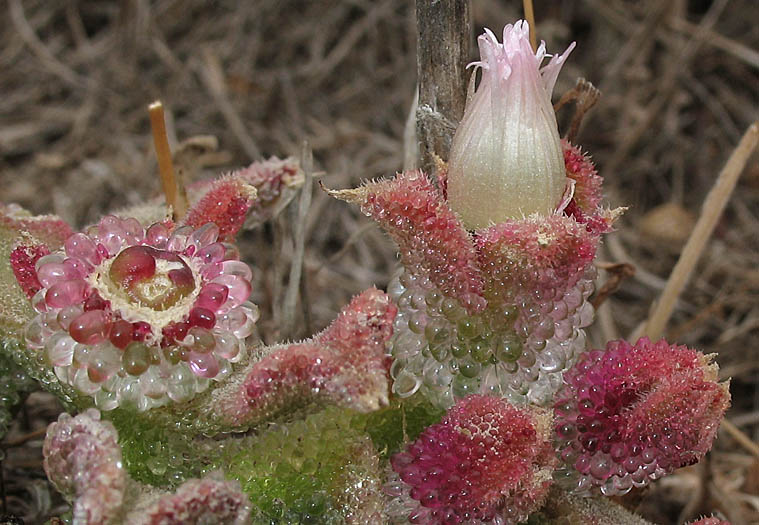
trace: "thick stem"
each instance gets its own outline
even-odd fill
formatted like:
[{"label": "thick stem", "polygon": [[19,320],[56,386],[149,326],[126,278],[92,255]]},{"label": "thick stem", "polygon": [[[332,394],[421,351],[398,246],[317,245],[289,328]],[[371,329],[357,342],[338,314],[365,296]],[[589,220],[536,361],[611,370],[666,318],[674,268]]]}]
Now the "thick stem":
[{"label": "thick stem", "polygon": [[470,59],[469,50],[471,35],[470,9],[469,0],[416,0],[416,11],[418,35],[417,50],[419,89],[419,103],[417,113],[417,132],[420,145],[420,167],[428,173],[433,171],[435,166],[433,154],[447,160],[456,126],[464,112],[467,81],[466,66]]}]

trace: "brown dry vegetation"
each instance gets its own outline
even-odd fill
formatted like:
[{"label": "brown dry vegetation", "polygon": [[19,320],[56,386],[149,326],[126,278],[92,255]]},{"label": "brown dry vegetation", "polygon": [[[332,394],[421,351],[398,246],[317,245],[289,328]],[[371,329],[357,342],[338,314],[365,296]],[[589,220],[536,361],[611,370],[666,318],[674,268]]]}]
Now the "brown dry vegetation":
[{"label": "brown dry vegetation", "polygon": [[[19,203],[37,213],[55,213],[80,227],[107,211],[135,203],[159,191],[146,104],[159,97],[170,112],[169,130],[174,145],[196,135],[216,135],[220,151],[188,153],[196,179],[241,166],[260,156],[300,154],[303,140],[310,142],[322,183],[333,188],[355,186],[361,179],[390,175],[401,168],[403,131],[416,80],[413,4],[410,0],[274,0],[207,2],[200,0],[49,1],[11,0],[2,3],[0,30],[0,200]],[[578,140],[592,155],[605,179],[608,204],[631,206],[600,254],[603,261],[633,263],[638,270],[604,305],[591,337],[595,344],[633,333],[660,292],[717,173],[745,129],[759,117],[759,7],[755,0],[638,0],[536,1],[538,35],[556,52],[575,39],[578,45],[558,81],[557,95],[572,87],[577,77],[584,76],[604,92],[600,102],[586,118]],[[755,156],[748,166],[669,324],[667,337],[717,355],[725,377],[732,377],[733,407],[728,417],[751,438],[759,437],[759,171]],[[307,221],[302,303],[307,304],[293,333],[278,334],[279,307],[292,253],[294,213],[285,213],[273,224],[241,235],[242,254],[257,269],[254,300],[262,306],[261,332],[266,339],[304,336],[325,325],[350,296],[372,284],[384,287],[397,262],[393,245],[354,209],[316,190]],[[720,509],[734,524],[759,522],[759,458],[722,432],[709,461],[670,477],[629,503],[658,523],[670,523]],[[5,479],[8,511],[34,522],[55,511],[57,496],[51,494],[41,469],[39,429],[56,416],[56,404],[37,393],[28,400],[6,442]],[[521,2],[473,0],[474,27],[497,29],[521,15]],[[570,110],[562,110],[560,121],[566,126]]]}]

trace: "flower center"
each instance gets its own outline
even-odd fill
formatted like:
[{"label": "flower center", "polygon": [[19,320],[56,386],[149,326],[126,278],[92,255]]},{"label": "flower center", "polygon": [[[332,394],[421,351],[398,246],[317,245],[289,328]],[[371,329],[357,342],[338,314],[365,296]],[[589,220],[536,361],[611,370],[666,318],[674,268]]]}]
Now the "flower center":
[{"label": "flower center", "polygon": [[185,261],[175,253],[146,246],[133,246],[123,250],[112,262],[109,272],[110,281],[133,302],[151,308],[156,311],[165,311],[192,293],[195,288],[195,282],[192,271]]}]

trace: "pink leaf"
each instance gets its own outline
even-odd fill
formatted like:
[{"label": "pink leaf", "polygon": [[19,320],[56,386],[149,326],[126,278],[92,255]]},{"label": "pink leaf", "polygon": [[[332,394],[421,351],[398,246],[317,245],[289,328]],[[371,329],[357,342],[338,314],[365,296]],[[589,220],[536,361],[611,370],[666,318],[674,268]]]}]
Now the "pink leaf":
[{"label": "pink leaf", "polygon": [[75,523],[98,525],[113,522],[121,511],[127,479],[122,462],[122,455],[116,430],[110,422],[101,421],[99,411],[90,409],[74,417],[65,413],[49,426],[43,447],[44,467],[49,479],[63,495],[73,502],[73,519]]},{"label": "pink leaf", "polygon": [[380,224],[399,246],[403,263],[409,272],[425,276],[446,295],[458,299],[472,312],[482,309],[485,301],[478,300],[482,293],[482,283],[471,238],[456,215],[447,205],[426,175],[418,171],[399,174],[393,179],[369,183],[357,189],[330,192],[333,196],[361,206],[362,211]]},{"label": "pink leaf", "polygon": [[304,342],[277,346],[268,350],[268,355],[251,366],[241,385],[217,401],[220,413],[228,425],[245,426],[272,419],[312,404],[334,404],[364,412],[375,410],[388,402],[389,382],[389,359],[385,354],[385,344],[392,334],[392,323],[396,310],[389,297],[373,287],[354,298],[328,328],[313,338]]},{"label": "pink leaf", "polygon": [[559,451],[566,466],[565,487],[583,493],[598,486],[604,494],[626,493],[634,486],[642,486],[683,466],[698,462],[711,447],[722,417],[729,404],[730,396],[727,383],[717,383],[717,366],[701,353],[683,346],[670,345],[664,340],[654,343],[643,337],[633,346],[624,341],[609,342],[605,351],[594,351],[583,354],[577,364],[564,376],[566,384],[558,396],[555,407],[557,417],[556,428]]}]

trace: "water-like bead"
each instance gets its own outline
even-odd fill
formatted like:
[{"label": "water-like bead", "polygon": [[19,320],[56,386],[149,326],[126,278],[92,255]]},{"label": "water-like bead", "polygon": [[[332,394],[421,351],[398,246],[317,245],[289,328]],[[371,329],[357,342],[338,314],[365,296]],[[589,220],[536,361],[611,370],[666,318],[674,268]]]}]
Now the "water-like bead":
[{"label": "water-like bead", "polygon": [[113,351],[106,351],[108,350],[99,352],[97,356],[90,360],[87,368],[89,380],[94,383],[101,383],[108,379],[110,376],[117,372],[121,364],[120,360]]},{"label": "water-like bead", "polygon": [[190,325],[208,329],[213,328],[217,318],[211,310],[201,307],[195,307],[190,312],[188,319]]},{"label": "water-like bead", "polygon": [[230,333],[222,331],[214,334],[216,345],[215,353],[219,356],[226,359],[233,359],[237,357],[241,350],[242,342],[236,337]]},{"label": "water-like bead", "polygon": [[224,246],[221,243],[215,242],[204,247],[197,252],[196,255],[203,263],[208,264],[220,263],[220,262],[224,261],[224,257],[226,250]]},{"label": "water-like bead", "polygon": [[236,275],[222,275],[214,279],[213,283],[225,286],[229,289],[229,294],[225,306],[230,307],[238,306],[248,300],[252,290],[250,282]]},{"label": "water-like bead", "polygon": [[81,280],[58,282],[48,289],[45,295],[45,300],[48,306],[54,308],[63,308],[70,305],[78,303],[83,301],[86,295],[87,289],[87,284]]},{"label": "water-like bead", "polygon": [[479,387],[479,383],[476,379],[474,380],[468,378],[460,374],[455,376],[452,382],[452,390],[454,395],[458,398],[463,398],[478,391]]},{"label": "water-like bead", "polygon": [[133,328],[132,324],[122,319],[118,319],[112,323],[109,338],[110,342],[116,347],[123,350],[132,340]]},{"label": "water-like bead", "polygon": [[426,325],[428,321],[427,317],[425,314],[417,312],[411,316],[408,322],[408,328],[413,332],[420,335],[424,333]]},{"label": "water-like bead", "polygon": [[445,343],[440,344],[430,344],[429,349],[430,353],[435,360],[442,362],[447,358],[449,353],[450,345]]},{"label": "water-like bead", "polygon": [[222,262],[221,264],[224,275],[235,275],[240,277],[247,281],[251,281],[253,276],[251,269],[247,264],[241,261],[235,260],[230,260]]},{"label": "water-like bead", "polygon": [[44,336],[45,336],[42,325],[39,318],[35,318],[26,325],[24,335],[25,341],[28,346],[32,348],[42,348],[44,345]]},{"label": "water-like bead", "polygon": [[475,337],[479,334],[480,328],[479,324],[475,318],[468,317],[461,320],[457,323],[457,328],[458,334],[460,339],[470,339]]},{"label": "water-like bead", "polygon": [[215,279],[223,274],[223,269],[222,262],[217,262],[204,265],[200,270],[200,274],[202,278],[206,281],[210,281]]},{"label": "water-like bead", "polygon": [[192,372],[198,376],[206,378],[213,378],[219,373],[219,364],[215,357],[210,353],[205,353],[191,352],[188,360]]},{"label": "water-like bead", "polygon": [[209,222],[194,231],[190,236],[188,240],[188,244],[193,244],[199,249],[216,242],[219,235],[219,229],[216,224]]},{"label": "water-like bead", "polygon": [[468,355],[469,349],[466,344],[459,342],[455,342],[451,344],[451,352],[454,358],[460,359]]},{"label": "water-like bead", "polygon": [[100,257],[98,254],[96,245],[88,235],[81,233],[76,233],[67,238],[64,244],[65,251],[68,256],[78,258],[88,262],[91,264],[96,265],[100,262]]},{"label": "water-like bead", "polygon": [[145,237],[146,242],[156,248],[163,249],[166,247],[170,233],[167,227],[161,223],[155,223],[148,228]]},{"label": "water-like bead", "polygon": [[45,300],[47,289],[41,288],[31,299],[32,308],[38,313],[43,313],[48,310],[48,306]]},{"label": "water-like bead", "polygon": [[46,255],[38,259],[35,263],[35,271],[39,272],[44,265],[52,263],[56,263],[61,264],[65,259],[64,255],[57,253]]},{"label": "water-like bead", "polygon": [[93,345],[104,341],[108,336],[110,325],[106,313],[102,310],[92,310],[94,311],[85,312],[72,321],[69,327],[69,333],[74,340],[80,343],[88,345]]},{"label": "water-like bead", "polygon": [[505,362],[515,362],[522,356],[523,348],[521,341],[514,333],[508,333],[499,337],[496,343],[495,355],[498,360]]},{"label": "water-like bead", "polygon": [[401,370],[395,378],[392,389],[395,394],[402,398],[408,397],[414,394],[419,389],[421,382],[419,378],[405,370]]},{"label": "water-like bead", "polygon": [[49,288],[54,284],[60,282],[81,279],[81,274],[69,265],[65,265],[62,261],[61,263],[51,262],[41,266],[37,273],[39,281],[44,287]]},{"label": "water-like bead", "polygon": [[459,303],[455,299],[446,297],[443,300],[440,306],[440,310],[445,317],[450,321],[457,321],[466,315],[465,309],[459,305]]},{"label": "water-like bead", "polygon": [[127,373],[132,375],[137,376],[145,372],[150,365],[149,360],[149,350],[147,346],[137,341],[131,343],[126,347],[122,356],[122,366]]},{"label": "water-like bead", "polygon": [[213,312],[217,312],[222,305],[226,303],[229,293],[229,289],[225,286],[221,284],[210,283],[203,286],[196,300],[195,305],[199,307],[205,308]]},{"label": "water-like bead", "polygon": [[441,320],[431,320],[425,327],[425,338],[431,343],[439,344],[444,342],[448,338],[447,323]]},{"label": "water-like bead", "polygon": [[467,378],[474,378],[478,376],[481,370],[481,364],[475,361],[471,360],[467,360],[459,364],[459,373]]},{"label": "water-like bead", "polygon": [[212,333],[206,329],[195,326],[188,330],[188,336],[192,336],[185,339],[185,343],[191,341],[188,346],[196,353],[206,354],[215,348],[215,340]]},{"label": "water-like bead", "polygon": [[150,367],[145,373],[141,374],[138,383],[140,391],[144,396],[155,399],[161,398],[166,393],[166,386],[165,381],[161,378],[157,367]]},{"label": "water-like bead", "polygon": [[189,226],[182,226],[175,229],[171,234],[168,240],[166,250],[177,253],[182,253],[186,249],[190,235],[193,233],[193,228]]},{"label": "water-like bead", "polygon": [[492,354],[490,346],[490,341],[481,337],[479,337],[471,342],[469,346],[469,353],[474,360],[480,363],[484,363],[488,361]]},{"label": "water-like bead", "polygon": [[73,358],[74,350],[77,344],[67,333],[61,332],[54,335],[46,341],[45,346],[47,357],[51,365],[58,367],[71,365]]}]

